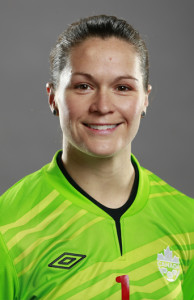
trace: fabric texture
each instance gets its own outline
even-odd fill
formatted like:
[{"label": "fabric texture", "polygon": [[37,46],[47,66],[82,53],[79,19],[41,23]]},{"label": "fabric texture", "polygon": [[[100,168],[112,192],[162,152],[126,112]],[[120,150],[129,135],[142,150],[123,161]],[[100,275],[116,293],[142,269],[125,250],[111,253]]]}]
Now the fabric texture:
[{"label": "fabric texture", "polygon": [[[136,198],[130,207],[122,216],[120,220],[122,247],[123,252],[121,256],[115,221],[108,214],[80,192],[65,178],[57,164],[56,158],[58,153],[56,153],[51,163],[36,172],[25,177],[8,190],[0,199],[0,299],[12,300],[45,299],[60,300],[64,299],[77,300],[87,299],[98,300],[102,299],[121,300],[155,299],[177,300],[182,299],[190,300],[194,299],[194,226],[193,221],[194,201],[178,191],[149,171],[140,166],[136,158],[132,154],[132,159],[138,168],[139,180]],[[127,288],[130,296],[126,293]]]}]

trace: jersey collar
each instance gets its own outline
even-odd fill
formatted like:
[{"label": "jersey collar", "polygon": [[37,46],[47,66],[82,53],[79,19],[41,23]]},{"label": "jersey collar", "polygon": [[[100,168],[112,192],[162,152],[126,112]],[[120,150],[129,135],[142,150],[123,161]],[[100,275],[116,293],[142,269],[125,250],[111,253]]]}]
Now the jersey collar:
[{"label": "jersey collar", "polygon": [[[99,207],[95,204],[87,197],[87,193],[82,192],[74,186],[71,181],[69,177],[63,174],[59,167],[57,163],[57,157],[60,151],[62,150],[58,150],[55,154],[51,163],[45,166],[44,169],[47,180],[50,182],[57,191],[67,199],[72,202],[76,205],[93,213],[102,216],[111,218],[103,209]],[[140,166],[138,161],[132,153],[131,157],[132,161],[137,167],[139,175],[139,180],[137,192],[135,199],[129,209],[124,213],[122,217],[126,217],[138,213],[145,205],[147,201],[149,193],[149,180],[145,169]]]}]

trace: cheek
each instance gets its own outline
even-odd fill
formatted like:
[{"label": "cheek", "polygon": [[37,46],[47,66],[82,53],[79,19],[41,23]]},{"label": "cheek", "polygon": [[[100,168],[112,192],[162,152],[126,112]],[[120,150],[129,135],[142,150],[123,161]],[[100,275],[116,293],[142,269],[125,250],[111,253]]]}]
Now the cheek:
[{"label": "cheek", "polygon": [[122,110],[123,114],[128,122],[129,123],[131,123],[138,118],[138,120],[141,114],[142,108],[142,106],[140,101],[130,101],[125,104],[127,105],[124,105]]},{"label": "cheek", "polygon": [[69,122],[75,122],[80,119],[83,113],[83,105],[82,105],[75,101],[74,102],[72,98],[69,102],[67,99],[66,104],[66,109],[68,116]]},{"label": "cheek", "polygon": [[84,106],[78,103],[71,98],[66,97],[60,106],[60,122],[64,129],[66,128],[66,129],[70,127],[74,127],[77,122],[79,121],[83,114],[83,110]]},{"label": "cheek", "polygon": [[61,101],[58,103],[59,115],[59,119],[61,128],[63,132],[66,131],[67,128],[69,123],[69,111],[68,106],[67,106],[65,101]]}]

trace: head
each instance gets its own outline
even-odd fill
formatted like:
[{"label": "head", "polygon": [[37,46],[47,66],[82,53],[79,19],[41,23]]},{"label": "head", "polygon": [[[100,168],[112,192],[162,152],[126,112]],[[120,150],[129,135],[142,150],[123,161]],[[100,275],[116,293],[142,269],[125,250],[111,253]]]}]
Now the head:
[{"label": "head", "polygon": [[124,20],[120,20],[115,17],[107,16],[102,15],[88,18],[80,21],[69,26],[67,30],[60,35],[56,46],[51,52],[50,58],[51,62],[52,83],[48,84],[47,89],[49,97],[49,101],[52,111],[55,107],[60,118],[60,122],[63,133],[63,137],[68,141],[68,145],[71,149],[75,149],[88,154],[106,157],[114,154],[125,148],[129,149],[132,141],[138,130],[142,111],[146,111],[148,104],[148,95],[150,91],[150,87],[148,83],[148,57],[146,47],[138,32]]}]

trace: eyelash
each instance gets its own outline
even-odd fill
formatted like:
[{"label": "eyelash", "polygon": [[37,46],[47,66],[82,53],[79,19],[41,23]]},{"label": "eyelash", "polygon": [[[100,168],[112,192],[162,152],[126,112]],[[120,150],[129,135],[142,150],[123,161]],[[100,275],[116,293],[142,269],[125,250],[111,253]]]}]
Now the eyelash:
[{"label": "eyelash", "polygon": [[[128,86],[124,85],[118,85],[117,88],[117,90],[123,92],[132,90],[132,88]],[[121,88],[120,90],[118,89]],[[123,88],[124,88],[124,89],[123,90]]]},{"label": "eyelash", "polygon": [[[77,84],[73,87],[76,89],[85,91],[89,89],[91,89],[90,85],[85,83],[79,83],[81,84]],[[122,92],[127,92],[132,90],[132,88],[131,87],[126,85],[121,85],[121,84],[117,86],[116,89],[117,91]]]},{"label": "eyelash", "polygon": [[87,90],[90,86],[88,84],[84,83],[80,84],[75,85],[74,89],[75,88],[76,89]]}]

